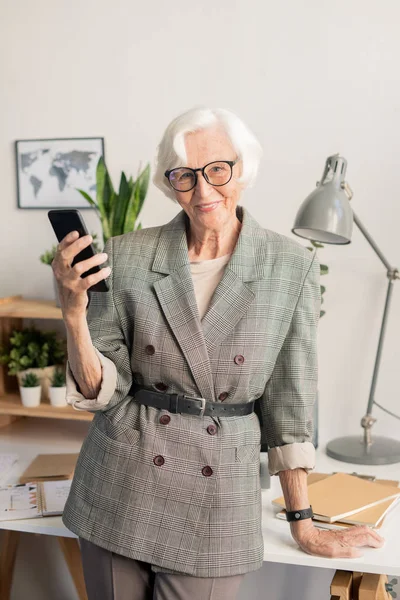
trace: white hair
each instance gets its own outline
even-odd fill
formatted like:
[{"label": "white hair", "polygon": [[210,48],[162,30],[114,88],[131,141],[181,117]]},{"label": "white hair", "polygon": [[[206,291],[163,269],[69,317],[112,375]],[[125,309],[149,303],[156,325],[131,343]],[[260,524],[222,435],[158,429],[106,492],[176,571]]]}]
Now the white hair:
[{"label": "white hair", "polygon": [[165,175],[165,171],[181,166],[186,166],[187,158],[185,146],[185,134],[218,126],[222,126],[238,156],[242,161],[242,176],[236,180],[245,187],[250,187],[254,184],[262,155],[263,149],[255,136],[236,114],[226,109],[212,109],[202,106],[197,106],[179,115],[168,125],[158,146],[155,164],[155,171],[153,182],[166,196],[176,202],[174,191]]}]

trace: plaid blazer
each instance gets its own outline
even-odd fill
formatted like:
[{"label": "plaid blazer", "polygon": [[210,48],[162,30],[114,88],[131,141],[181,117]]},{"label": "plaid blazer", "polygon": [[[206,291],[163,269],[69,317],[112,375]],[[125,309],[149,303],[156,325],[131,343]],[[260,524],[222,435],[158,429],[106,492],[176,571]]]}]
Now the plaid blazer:
[{"label": "plaid blazer", "polygon": [[[259,569],[263,561],[259,469],[260,443],[268,443],[269,473],[275,474],[284,469],[302,467],[309,471],[314,465],[312,409],[317,389],[317,328],[320,311],[319,263],[315,253],[288,237],[261,227],[245,207],[237,206],[237,216],[243,222],[237,243],[204,317],[200,322],[189,262],[186,233],[188,219],[183,209],[169,223],[109,238],[105,246],[111,270],[109,293],[91,292],[87,318],[92,341],[102,367],[102,386],[97,399],[87,399],[82,395],[67,362],[67,401],[77,409],[95,412],[79,456],[62,520],[73,533],[117,553],[152,564],[153,571],[175,571],[201,577],[229,576]],[[136,403],[128,393],[133,380],[151,389],[202,397],[215,402],[248,402],[259,398],[260,419],[256,413],[238,417],[202,417],[168,412]],[[169,420],[159,418],[168,413]]]}]

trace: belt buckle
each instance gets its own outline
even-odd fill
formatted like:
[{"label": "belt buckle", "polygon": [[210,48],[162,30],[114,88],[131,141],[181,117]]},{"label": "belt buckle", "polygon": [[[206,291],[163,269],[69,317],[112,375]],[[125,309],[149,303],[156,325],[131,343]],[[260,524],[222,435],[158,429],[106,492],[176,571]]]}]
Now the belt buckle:
[{"label": "belt buckle", "polygon": [[201,401],[201,407],[199,415],[196,416],[203,416],[205,411],[206,405],[206,399],[205,399],[201,397],[192,397],[186,396],[188,399],[199,400]]}]

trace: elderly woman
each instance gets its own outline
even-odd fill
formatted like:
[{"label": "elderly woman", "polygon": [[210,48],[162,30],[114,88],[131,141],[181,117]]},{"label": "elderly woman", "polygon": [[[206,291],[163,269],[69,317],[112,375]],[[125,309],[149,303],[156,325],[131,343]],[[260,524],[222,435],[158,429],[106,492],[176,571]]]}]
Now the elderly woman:
[{"label": "elderly woman", "polygon": [[[79,536],[89,599],[123,599],[194,600],[235,598],[244,574],[259,569],[263,562],[259,468],[260,443],[268,444],[269,472],[280,477],[293,537],[306,553],[331,557],[359,557],[358,545],[380,547],[384,541],[376,532],[360,526],[344,531],[322,531],[313,526],[307,492],[307,473],[314,468],[315,450],[312,441],[312,408],[317,388],[317,328],[320,310],[319,262],[316,255],[292,239],[261,226],[240,202],[242,191],[254,182],[262,151],[256,138],[233,112],[197,107],[171,121],[159,145],[154,184],[182,208],[170,222],[109,238],[104,253],[70,267],[75,256],[92,241],[89,235],[79,239],[74,231],[60,242],[53,267],[58,283],[68,342],[67,401],[77,409],[95,413],[80,453],[63,518],[65,526]],[[109,293],[91,292],[88,310],[88,288],[103,278],[108,278]],[[81,274],[108,259],[110,266],[82,279]]]}]

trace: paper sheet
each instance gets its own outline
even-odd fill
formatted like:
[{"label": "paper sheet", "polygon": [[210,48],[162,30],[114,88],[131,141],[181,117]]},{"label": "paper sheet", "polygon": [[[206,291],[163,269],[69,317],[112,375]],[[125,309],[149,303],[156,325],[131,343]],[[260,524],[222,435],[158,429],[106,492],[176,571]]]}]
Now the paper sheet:
[{"label": "paper sheet", "polygon": [[6,454],[2,453],[4,454],[0,454],[0,485],[4,485],[7,481],[8,477],[10,473],[13,469],[17,462],[19,458],[18,454]]},{"label": "paper sheet", "polygon": [[71,480],[50,481],[43,482],[45,502],[44,503],[44,508],[43,515],[60,514],[62,513],[68,496],[72,481]]}]

